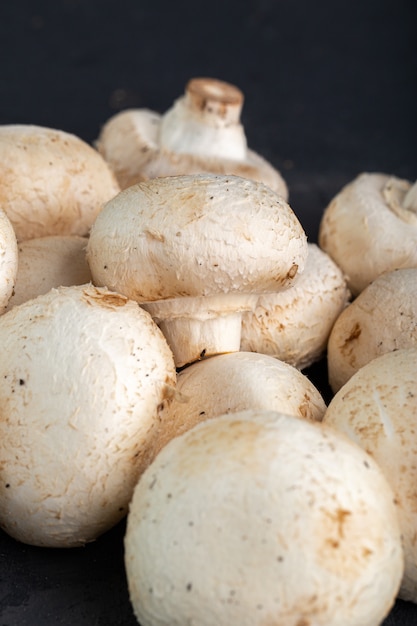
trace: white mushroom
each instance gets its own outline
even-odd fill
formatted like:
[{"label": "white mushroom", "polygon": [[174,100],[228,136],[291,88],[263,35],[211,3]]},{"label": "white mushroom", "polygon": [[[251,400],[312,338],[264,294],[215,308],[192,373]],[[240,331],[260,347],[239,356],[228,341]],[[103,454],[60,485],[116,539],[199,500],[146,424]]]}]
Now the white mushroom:
[{"label": "white mushroom", "polygon": [[304,369],[321,358],[326,349],[328,338],[334,322],[348,303],[350,296],[343,273],[330,257],[315,244],[309,242],[307,259],[304,270],[297,278],[288,290],[259,295],[255,310],[243,312],[242,317],[241,350],[258,352],[270,355],[287,362],[300,369]]},{"label": "white mushroom", "polygon": [[2,125],[0,129],[0,190],[2,205],[14,227],[18,241],[54,234],[63,234],[86,235],[102,205],[121,190],[112,171],[98,151],[76,136],[64,131],[32,125]]},{"label": "white mushroom", "polygon": [[288,204],[266,185],[238,177],[207,174],[160,178],[137,184],[123,191],[107,204],[97,218],[91,231],[87,249],[87,257],[94,283],[105,286],[140,302],[160,325],[173,351],[177,367],[211,354],[240,350],[241,311],[253,307],[257,293],[288,288],[298,272],[303,271],[307,250],[306,236],[299,221]]},{"label": "white mushroom", "polygon": [[18,250],[15,232],[11,223],[5,212],[0,207],[0,314],[4,312],[9,301],[12,296],[18,270]]},{"label": "white mushroom", "polygon": [[172,438],[184,432],[204,420],[213,418],[224,413],[232,413],[247,409],[274,410],[287,414],[319,421],[323,417],[326,407],[325,403],[319,391],[309,379],[298,370],[290,365],[267,355],[250,352],[235,352],[228,354],[218,355],[192,364],[178,373],[175,395],[160,428],[157,447],[161,449]]},{"label": "white mushroom", "polygon": [[417,368],[417,348],[410,348],[387,353],[374,359],[354,374],[332,399],[325,414],[324,421],[347,435],[374,457],[384,472],[394,492],[399,512],[405,555],[405,571],[399,595],[403,599],[417,603],[417,563],[416,540],[417,516],[417,469],[416,465],[417,445],[417,395],[416,390]]},{"label": "white mushroom", "polygon": [[172,355],[161,332],[148,314],[134,302],[119,294],[90,286],[60,287],[16,307],[0,317],[0,527],[17,540],[30,544],[52,547],[73,547],[93,540],[118,522],[126,513],[134,486],[150,459],[158,422],[175,386],[176,376]]},{"label": "white mushroom", "polygon": [[203,173],[232,174],[263,182],[287,199],[288,195],[287,186],[280,173],[266,160],[248,147],[244,129],[240,122],[240,115],[243,104],[243,93],[236,87],[226,82],[210,78],[194,78],[186,85],[185,94],[176,100],[171,108],[162,115],[148,109],[128,109],[116,114],[105,123],[96,142],[97,148],[113,169],[122,188],[150,178],[166,176]]},{"label": "white mushroom", "polygon": [[402,348],[417,346],[417,268],[395,270],[381,275],[365,288],[349,306],[339,315],[330,333],[327,350],[328,373],[330,386],[334,392],[338,391],[357,370],[374,358],[384,353]]},{"label": "white mushroom", "polygon": [[141,626],[177,626],[188,624],[203,626],[263,626],[267,624],[331,626],[379,626],[392,607],[402,578],[404,564],[398,516],[392,491],[380,468],[371,456],[336,430],[318,423],[270,411],[252,410],[217,417],[200,424],[168,443],[138,481],[129,509],[125,542],[125,561],[129,592],[134,612]]},{"label": "white mushroom", "polygon": [[14,291],[5,310],[9,310],[14,306],[42,294],[47,293],[50,289],[62,286],[80,285],[91,282],[91,275],[87,261],[85,251],[87,243],[87,238],[75,235],[52,235],[28,240],[18,243],[18,270],[15,282]]},{"label": "white mushroom", "polygon": [[340,191],[325,210],[321,220],[319,232],[319,244],[343,270],[347,277],[349,287],[354,295],[359,294],[371,281],[384,272],[400,268],[417,267],[417,183],[413,186],[406,180],[378,173],[363,173]]}]

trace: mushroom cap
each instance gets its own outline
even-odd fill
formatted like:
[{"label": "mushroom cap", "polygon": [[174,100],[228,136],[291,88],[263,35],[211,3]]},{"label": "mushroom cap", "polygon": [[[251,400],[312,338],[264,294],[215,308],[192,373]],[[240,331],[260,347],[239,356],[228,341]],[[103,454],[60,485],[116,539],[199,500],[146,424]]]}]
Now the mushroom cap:
[{"label": "mushroom cap", "polygon": [[412,187],[409,181],[378,173],[362,173],[338,193],[325,210],[321,220],[319,232],[319,244],[341,268],[346,275],[349,287],[353,294],[357,295],[381,273],[399,268],[417,267],[417,216],[414,210],[407,210],[403,204],[407,191]]},{"label": "mushroom cap", "polygon": [[337,319],[330,333],[327,349],[329,383],[334,392],[338,391],[358,369],[381,354],[402,348],[417,346],[417,326],[416,321],[417,299],[417,268],[395,270],[381,275],[368,285],[351,304],[344,309]]},{"label": "mushroom cap", "polygon": [[325,423],[343,432],[372,455],[384,472],[394,492],[398,508],[405,555],[405,571],[399,595],[403,599],[417,603],[417,555],[415,546],[417,521],[416,495],[417,469],[415,461],[417,450],[417,435],[416,431],[417,411],[416,377],[417,371],[417,348],[409,348],[387,353],[374,359],[359,370],[350,379],[335,395],[327,408],[324,419]]},{"label": "mushroom cap", "polygon": [[381,469],[367,453],[340,433],[319,423],[270,411],[251,410],[206,420],[168,443],[138,481],[129,509],[125,539],[125,561],[130,598],[137,620],[144,626],[178,626],[184,624],[212,626],[283,624],[290,626],[312,623],[316,626],[378,626],[392,607],[400,584],[404,566],[398,517],[392,491]]},{"label": "mushroom cap", "polygon": [[13,293],[8,303],[7,310],[30,299],[46,293],[53,288],[64,286],[82,285],[91,282],[91,275],[85,252],[88,238],[75,235],[51,235],[44,237],[31,239],[18,243],[18,270]]},{"label": "mushroom cap", "polygon": [[216,356],[191,364],[177,374],[176,393],[168,410],[168,414],[161,426],[158,442],[158,449],[162,448],[172,438],[184,432],[204,420],[213,418],[224,413],[232,413],[248,409],[265,410],[269,409],[311,420],[321,420],[327,407],[319,391],[309,379],[293,366],[267,355],[250,352],[235,352]]},{"label": "mushroom cap", "polygon": [[255,308],[242,313],[241,350],[258,352],[270,355],[282,360],[300,369],[304,369],[319,359],[325,351],[332,326],[349,301],[350,295],[345,278],[341,270],[331,258],[315,244],[308,243],[308,255],[304,270],[287,290],[259,295]]},{"label": "mushroom cap", "polygon": [[191,79],[187,84],[183,95],[175,101],[172,107],[162,115],[148,109],[128,109],[115,114],[103,125],[96,143],[97,148],[112,168],[122,189],[147,179],[159,177],[206,173],[242,176],[265,184],[288,200],[288,187],[280,172],[270,163],[260,155],[248,148],[244,129],[240,122],[240,114],[243,103],[243,94],[237,87],[224,81],[204,77]]},{"label": "mushroom cap", "polygon": [[172,394],[176,376],[172,355],[161,332],[149,315],[134,302],[117,293],[85,285],[54,289],[14,308],[0,317],[0,407],[0,527],[17,540],[33,545],[53,547],[74,547],[93,540],[117,523],[125,514],[137,479],[149,461],[160,415]]},{"label": "mushroom cap", "polygon": [[18,270],[18,251],[16,235],[12,224],[4,210],[0,207],[0,314],[4,312],[9,301],[12,296]]},{"label": "mushroom cap", "polygon": [[105,205],[92,227],[87,249],[87,257],[95,285],[104,285],[140,302],[187,296],[208,296],[224,293],[264,291],[288,287],[298,271],[302,271],[307,253],[307,241],[303,228],[289,205],[266,185],[238,177],[209,174],[205,175],[170,177],[150,180],[125,189]]},{"label": "mushroom cap", "polygon": [[18,241],[54,234],[63,234],[86,235],[102,205],[121,190],[112,171],[98,151],[76,136],[61,130],[32,125],[2,125],[0,129],[0,193],[3,207],[14,227]]}]

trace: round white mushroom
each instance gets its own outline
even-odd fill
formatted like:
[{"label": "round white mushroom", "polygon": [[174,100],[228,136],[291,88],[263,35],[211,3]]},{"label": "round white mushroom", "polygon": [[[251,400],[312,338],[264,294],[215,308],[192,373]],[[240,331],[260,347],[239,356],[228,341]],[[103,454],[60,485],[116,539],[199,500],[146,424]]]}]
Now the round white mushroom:
[{"label": "round white mushroom", "polygon": [[18,250],[16,236],[14,229],[6,213],[0,207],[0,314],[4,312],[11,297],[12,297],[18,270]]},{"label": "round white mushroom", "polygon": [[307,241],[303,228],[289,205],[266,185],[238,177],[208,174],[160,178],[137,184],[121,192],[105,206],[97,218],[91,231],[87,249],[87,257],[94,283],[106,286],[140,302],[160,325],[173,351],[177,367],[211,354],[240,350],[241,311],[252,307],[257,299],[254,294],[287,288],[304,266],[307,253]]},{"label": "round white mushroom", "polygon": [[240,115],[243,104],[243,93],[237,87],[226,82],[210,78],[194,78],[187,83],[184,95],[177,99],[171,108],[162,115],[148,109],[127,109],[116,114],[105,123],[96,142],[97,148],[114,171],[121,187],[125,188],[146,179],[165,176],[205,173],[230,174],[237,175],[264,183],[280,194],[284,199],[288,199],[288,188],[281,174],[266,160],[248,147],[245,132],[240,120]]},{"label": "round white mushroom", "polygon": [[344,309],[337,319],[330,333],[327,350],[328,373],[330,386],[334,392],[338,391],[358,369],[381,354],[402,348],[417,346],[417,268],[395,270],[381,275],[365,288],[349,306]]},{"label": "round white mushroom", "polygon": [[19,242],[28,239],[56,234],[87,235],[92,223],[103,204],[119,192],[120,188],[111,169],[97,150],[73,134],[64,131],[33,125],[2,125],[0,129],[0,187],[2,206],[13,225]]},{"label": "round white mushroom", "polygon": [[379,173],[362,173],[338,193],[325,210],[321,220],[319,232],[319,246],[326,251],[346,274],[348,285],[353,295],[357,295],[381,273],[399,268],[417,267],[417,183],[413,186],[406,180]]},{"label": "round white mushroom", "polygon": [[410,348],[387,353],[374,359],[353,375],[331,400],[324,417],[324,422],[343,432],[372,455],[384,472],[394,492],[399,512],[405,556],[405,571],[399,595],[403,599],[417,603],[417,564],[416,541],[417,515],[417,495],[416,491],[417,477],[416,457],[417,453],[417,396],[416,389],[417,367],[417,348]]},{"label": "round white mushroom", "polygon": [[241,350],[258,352],[270,355],[289,363],[295,367],[303,369],[320,359],[325,352],[329,335],[335,321],[348,303],[350,295],[343,273],[333,260],[315,244],[309,242],[307,259],[304,270],[297,278],[289,289],[282,291],[260,295],[254,310],[243,312],[242,317]]},{"label": "round white mushroom", "polygon": [[86,258],[86,252],[87,238],[75,235],[52,235],[28,240],[18,243],[18,269],[13,293],[5,310],[9,310],[13,307],[39,295],[47,293],[50,289],[62,286],[69,286],[80,285],[91,282],[91,273]]},{"label": "round white mushroom", "polygon": [[130,505],[125,538],[125,561],[131,604],[141,626],[177,626],[188,624],[203,626],[261,626],[268,624],[331,626],[379,626],[392,607],[402,578],[404,564],[398,516],[392,491],[382,471],[372,457],[336,430],[318,423],[274,412],[254,410],[216,417],[198,425],[167,444],[139,480]]},{"label": "round white mushroom", "polygon": [[326,406],[321,394],[311,381],[296,368],[286,363],[267,355],[250,352],[235,352],[228,354],[218,355],[192,364],[180,371],[177,376],[176,392],[167,414],[160,428],[157,447],[161,449],[172,438],[186,431],[200,422],[225,413],[232,413],[247,409],[274,410],[287,414],[318,421],[322,419]]},{"label": "round white mushroom", "polygon": [[148,313],[122,295],[92,286],[75,286],[56,289],[15,307],[0,317],[0,407],[0,527],[17,540],[38,546],[73,547],[93,540],[114,525],[125,515],[137,479],[149,462],[159,420],[175,386],[176,376],[172,355],[161,332]]}]

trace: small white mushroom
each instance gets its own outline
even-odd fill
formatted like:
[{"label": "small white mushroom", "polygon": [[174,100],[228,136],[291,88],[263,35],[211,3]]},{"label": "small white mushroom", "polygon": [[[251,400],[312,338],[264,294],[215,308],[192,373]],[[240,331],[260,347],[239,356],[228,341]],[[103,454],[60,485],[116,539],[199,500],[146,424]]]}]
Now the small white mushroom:
[{"label": "small white mushroom", "polygon": [[0,314],[4,312],[10,299],[12,296],[18,270],[18,250],[16,237],[14,229],[6,213],[0,207]]},{"label": "small white mushroom", "polygon": [[417,268],[397,270],[380,275],[360,293],[355,300],[344,309],[337,319],[331,331],[328,342],[327,353],[329,383],[334,392],[339,390],[355,372],[371,360],[382,354],[402,348],[417,346]]},{"label": "small white mushroom", "polygon": [[315,244],[309,242],[307,259],[304,270],[297,278],[289,289],[282,291],[260,295],[254,310],[243,312],[242,317],[241,350],[258,352],[270,355],[289,363],[295,367],[303,369],[320,359],[325,352],[329,335],[335,321],[349,301],[350,295],[343,273],[333,260]]},{"label": "small white mushroom", "polygon": [[240,122],[240,115],[243,104],[243,94],[237,87],[226,82],[210,78],[193,78],[186,86],[184,95],[177,99],[171,108],[162,115],[148,109],[128,109],[113,116],[104,124],[97,141],[97,148],[113,169],[122,189],[151,177],[204,173],[233,174],[263,182],[287,199],[288,195],[287,186],[280,173],[266,160],[248,147],[244,129]]},{"label": "small white mushroom", "polygon": [[119,294],[88,286],[60,287],[16,307],[0,317],[0,527],[17,540],[33,545],[53,547],[74,547],[93,540],[117,523],[126,513],[138,477],[149,462],[160,416],[172,393],[177,378],[172,355],[161,332],[149,315],[134,302]]},{"label": "small white mushroom", "polygon": [[413,186],[406,180],[379,173],[362,173],[338,193],[325,210],[321,220],[319,232],[319,246],[326,251],[346,274],[348,285],[354,296],[358,294],[372,281],[384,272],[400,268],[417,267],[417,183]]},{"label": "small white mushroom", "polygon": [[201,423],[167,444],[139,480],[129,509],[125,539],[125,561],[130,599],[140,626],[177,626],[188,624],[203,626],[262,626],[266,624],[334,626],[379,626],[394,604],[403,573],[404,564],[398,515],[393,493],[382,471],[371,456],[336,430],[315,422],[270,411],[253,410],[220,416]]},{"label": "small white mushroom", "polygon": [[394,492],[399,512],[405,556],[405,571],[399,595],[403,599],[417,603],[417,563],[416,540],[417,518],[417,469],[416,465],[417,445],[417,395],[416,390],[417,368],[417,348],[410,348],[387,353],[374,359],[354,374],[332,399],[325,414],[324,422],[343,432],[372,455],[384,472]]},{"label": "small white mushroom", "polygon": [[252,307],[256,299],[254,294],[287,288],[303,269],[307,252],[307,241],[303,228],[289,205],[266,185],[238,177],[202,174],[154,179],[127,188],[106,204],[97,218],[91,231],[87,249],[87,257],[94,283],[119,292],[141,303],[160,325],[174,354],[177,367],[211,354],[240,350],[241,311]]},{"label": "small white mushroom", "polygon": [[91,282],[91,275],[86,258],[86,252],[87,238],[75,235],[52,235],[28,240],[18,243],[18,270],[13,293],[5,310],[9,310],[13,307],[39,295],[47,293],[50,289],[62,286],[80,285]]},{"label": "small white mushroom", "polygon": [[2,125],[0,129],[0,190],[2,205],[14,227],[18,241],[49,235],[62,234],[86,235],[102,205],[121,190],[112,171],[98,151],[76,136],[61,130],[32,125]]},{"label": "small white mushroom", "polygon": [[176,393],[161,426],[157,444],[159,450],[172,438],[186,431],[200,422],[225,413],[232,413],[247,409],[274,410],[287,414],[319,421],[323,417],[326,406],[321,394],[311,381],[297,369],[290,365],[267,355],[250,352],[236,352],[228,354],[218,355],[192,364],[178,373],[177,378]]}]

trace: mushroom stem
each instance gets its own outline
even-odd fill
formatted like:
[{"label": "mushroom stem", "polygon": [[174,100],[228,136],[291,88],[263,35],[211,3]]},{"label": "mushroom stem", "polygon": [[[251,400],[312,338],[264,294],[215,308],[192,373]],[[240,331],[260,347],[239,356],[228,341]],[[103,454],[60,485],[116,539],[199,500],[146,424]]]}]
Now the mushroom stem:
[{"label": "mushroom stem", "polygon": [[416,214],[417,212],[417,180],[410,188],[405,195],[403,201],[403,207],[408,211],[412,212]]},{"label": "mushroom stem", "polygon": [[195,78],[188,82],[183,96],[176,100],[173,107],[162,117],[160,131],[160,144],[164,149],[178,153],[188,153],[201,156],[231,159],[242,161],[247,157],[247,142],[243,127],[240,123],[240,116],[244,98],[242,92],[235,86],[225,82],[209,78]]}]

